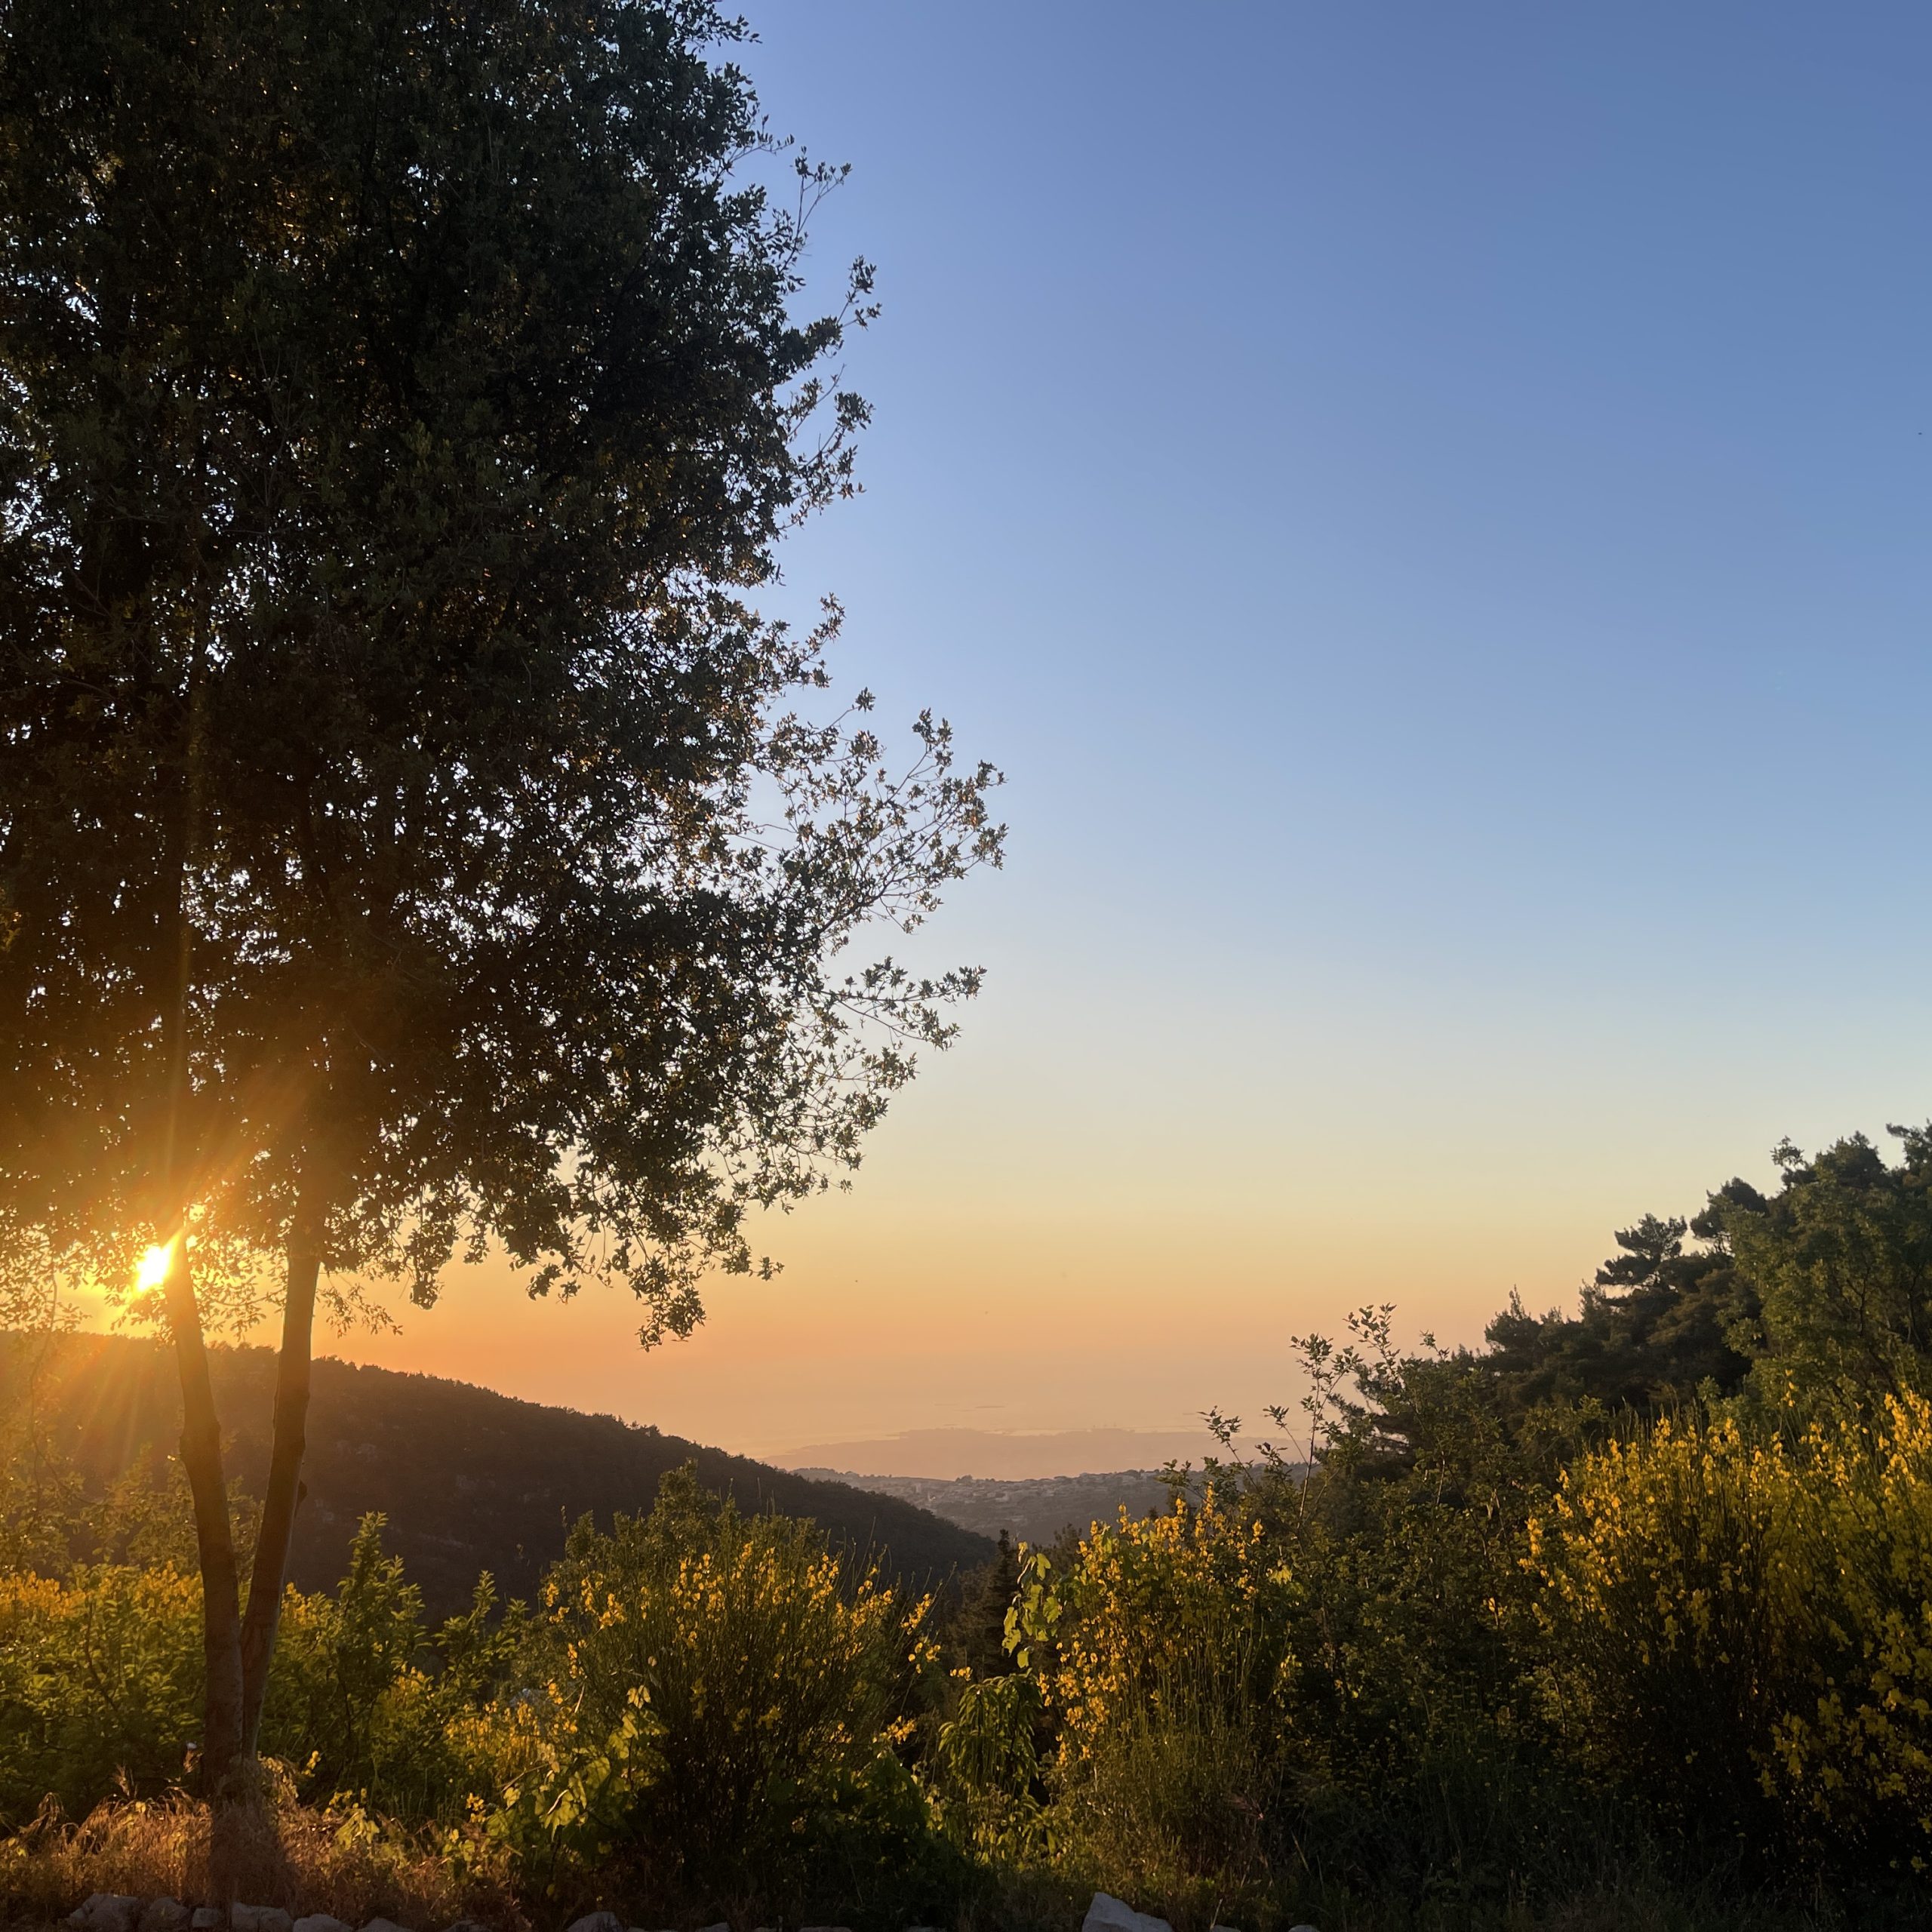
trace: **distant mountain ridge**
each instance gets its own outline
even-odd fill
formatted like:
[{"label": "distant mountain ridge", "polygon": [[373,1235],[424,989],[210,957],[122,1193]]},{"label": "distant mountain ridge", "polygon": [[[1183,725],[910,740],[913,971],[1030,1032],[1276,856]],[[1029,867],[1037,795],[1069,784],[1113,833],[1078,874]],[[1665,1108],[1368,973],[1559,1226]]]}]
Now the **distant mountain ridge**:
[{"label": "distant mountain ridge", "polygon": [[992,1537],[1006,1531],[1014,1540],[1038,1546],[1050,1544],[1069,1528],[1084,1535],[1093,1522],[1116,1522],[1122,1509],[1131,1518],[1168,1512],[1174,1494],[1158,1471],[1131,1470],[1028,1478],[878,1476],[811,1468],[795,1472],[814,1478],[851,1484],[918,1506],[966,1529]]},{"label": "distant mountain ridge", "polygon": [[832,1469],[865,1475],[951,1480],[961,1476],[1023,1481],[1098,1472],[1157,1470],[1171,1461],[1199,1463],[1209,1454],[1220,1453],[1211,1433],[1204,1425],[1183,1430],[1097,1427],[1063,1430],[998,1430],[955,1426],[915,1429],[889,1437],[815,1444],[777,1454],[771,1460],[789,1469]]},{"label": "distant mountain ridge", "polygon": [[[879,1554],[886,1567],[910,1582],[937,1582],[986,1561],[993,1550],[987,1539],[897,1497],[835,1481],[814,1480],[617,1419],[531,1403],[466,1383],[323,1358],[315,1362],[304,1484],[291,1563],[291,1580],[307,1591],[333,1586],[345,1570],[349,1540],[363,1515],[379,1510],[388,1518],[387,1547],[403,1557],[432,1614],[448,1614],[466,1603],[480,1571],[489,1570],[504,1595],[529,1597],[575,1521],[588,1512],[606,1527],[613,1513],[648,1511],[664,1472],[692,1461],[706,1487],[735,1497],[740,1507],[813,1518],[838,1547]],[[61,1339],[42,1371],[35,1396],[52,1436],[96,1486],[106,1484],[146,1454],[172,1454],[180,1421],[172,1358],[158,1342],[90,1334]],[[275,1356],[264,1347],[211,1350],[216,1397],[229,1441],[228,1472],[257,1495],[266,1474]],[[0,1403],[25,1400],[23,1339],[0,1334]]]}]

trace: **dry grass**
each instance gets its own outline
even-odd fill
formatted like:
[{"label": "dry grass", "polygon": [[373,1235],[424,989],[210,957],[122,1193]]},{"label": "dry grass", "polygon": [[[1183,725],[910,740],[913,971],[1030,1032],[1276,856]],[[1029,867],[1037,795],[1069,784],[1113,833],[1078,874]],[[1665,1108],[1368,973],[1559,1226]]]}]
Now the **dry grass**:
[{"label": "dry grass", "polygon": [[469,1836],[432,1845],[355,1810],[319,1811],[297,1804],[280,1792],[263,1807],[224,1810],[217,1847],[208,1805],[180,1793],[159,1801],[111,1800],[77,1824],[48,1814],[0,1846],[0,1918],[51,1924],[93,1891],[176,1898],[189,1903],[239,1900],[301,1914],[326,1912],[356,1927],[378,1915],[426,1932],[465,1918],[509,1932],[525,1932],[500,1852]]}]

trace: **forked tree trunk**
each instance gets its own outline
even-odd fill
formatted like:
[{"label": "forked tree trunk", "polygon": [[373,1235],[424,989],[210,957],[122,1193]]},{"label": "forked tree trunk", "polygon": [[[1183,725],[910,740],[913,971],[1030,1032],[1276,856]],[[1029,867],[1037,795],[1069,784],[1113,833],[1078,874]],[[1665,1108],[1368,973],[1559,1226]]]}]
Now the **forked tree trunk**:
[{"label": "forked tree trunk", "polygon": [[183,1404],[181,1455],[192,1500],[202,1589],[205,1686],[202,1770],[211,1796],[230,1789],[242,1752],[243,1681],[238,1568],[229,1508],[220,1435],[194,1278],[189,1227],[195,1194],[195,1151],[188,1143],[192,1088],[189,1032],[195,934],[189,901],[189,883],[203,835],[206,723],[205,659],[208,619],[205,608],[195,631],[187,669],[186,724],[179,810],[172,819],[171,838],[172,977],[162,1019],[167,1089],[164,1139],[158,1164],[162,1200],[173,1251],[164,1305],[173,1341]]},{"label": "forked tree trunk", "polygon": [[183,792],[172,851],[174,980],[164,1023],[168,1087],[165,1142],[159,1164],[168,1211],[178,1217],[166,1308],[173,1338],[183,1401],[182,1459],[192,1495],[203,1594],[205,1702],[202,1760],[204,1783],[217,1807],[213,1852],[217,1890],[223,1890],[224,1840],[234,1838],[236,1807],[258,1810],[261,1788],[254,1772],[260,1720],[277,1629],[306,1442],[314,1303],[321,1259],[321,1213],[312,1174],[305,1177],[289,1242],[282,1342],[278,1358],[271,1462],[245,1617],[242,1609],[220,1438],[188,1241],[193,1163],[183,1143],[191,1091],[189,1029],[195,934],[188,899],[189,880],[202,832],[205,728],[204,624],[189,657]]},{"label": "forked tree trunk", "polygon": [[281,1342],[278,1361],[270,1463],[240,1642],[242,1696],[239,1741],[242,1752],[251,1757],[257,1752],[263,1702],[281,1607],[288,1556],[300,1495],[300,1474],[306,1447],[306,1420],[310,1394],[313,1310],[321,1260],[320,1218],[306,1188],[289,1245]]},{"label": "forked tree trunk", "polygon": [[202,1761],[209,1789],[219,1792],[231,1776],[242,1749],[243,1678],[237,1564],[229,1516],[220,1430],[186,1235],[178,1239],[166,1302],[183,1400],[182,1460],[192,1492],[204,1602],[205,1707]]}]

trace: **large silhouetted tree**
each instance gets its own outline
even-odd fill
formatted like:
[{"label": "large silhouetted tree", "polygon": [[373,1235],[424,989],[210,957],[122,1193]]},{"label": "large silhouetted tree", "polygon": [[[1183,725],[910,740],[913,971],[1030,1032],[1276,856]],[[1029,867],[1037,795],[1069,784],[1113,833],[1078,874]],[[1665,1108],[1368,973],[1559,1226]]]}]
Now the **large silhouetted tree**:
[{"label": "large silhouetted tree", "polygon": [[[207,1764],[216,1783],[252,1755],[298,1486],[317,1287],[388,1272],[426,1301],[452,1253],[497,1244],[543,1293],[611,1275],[641,1297],[647,1340],[691,1327],[701,1269],[752,1266],[746,1214],[825,1184],[975,979],[839,959],[868,921],[917,923],[944,882],[998,852],[985,770],[954,770],[945,728],[923,720],[914,762],[894,776],[863,724],[800,717],[832,626],[797,635],[751,608],[786,526],[849,488],[849,440],[863,409],[820,374],[869,299],[863,266],[839,314],[795,318],[804,215],[829,176],[801,164],[782,203],[746,178],[783,168],[709,0],[4,0],[0,47],[0,1221],[10,1266],[125,1278],[149,1241],[173,1251],[161,1303],[179,1362],[208,1619]],[[268,1256],[284,1324],[272,1461],[249,1588],[238,1577],[202,1339],[212,1298],[250,1294]]]}]

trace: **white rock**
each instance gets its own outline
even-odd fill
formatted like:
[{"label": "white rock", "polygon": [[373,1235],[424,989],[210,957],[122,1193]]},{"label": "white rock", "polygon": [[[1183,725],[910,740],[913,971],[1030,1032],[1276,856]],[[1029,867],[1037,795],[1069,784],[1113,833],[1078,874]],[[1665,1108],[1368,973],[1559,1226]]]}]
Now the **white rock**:
[{"label": "white rock", "polygon": [[150,1900],[142,1910],[138,1923],[140,1932],[186,1932],[191,1917],[186,1907],[173,1897],[162,1897]]},{"label": "white rock", "polygon": [[190,1932],[215,1932],[226,1924],[227,1915],[221,1908],[205,1906],[195,1909],[189,1916]]},{"label": "white rock", "polygon": [[568,1932],[628,1932],[623,1922],[615,1913],[608,1910],[600,1910],[585,1915],[574,1921],[568,1929]]},{"label": "white rock", "polygon": [[294,1932],[292,1915],[280,1907],[256,1906],[238,1903],[231,1906],[228,1920],[232,1932]]},{"label": "white rock", "polygon": [[70,1924],[88,1928],[88,1932],[134,1932],[143,1909],[143,1900],[137,1897],[97,1892],[92,1894],[69,1916]]},{"label": "white rock", "polygon": [[[339,1918],[325,1913],[307,1915],[294,1921],[291,1932],[355,1932],[355,1928]],[[475,1928],[475,1932],[481,1932],[481,1928]]]},{"label": "white rock", "polygon": [[401,1927],[385,1918],[378,1917],[371,1919],[361,1929],[361,1932],[408,1932],[408,1928]]},{"label": "white rock", "polygon": [[97,1891],[81,1909],[88,1916],[83,1922],[91,1932],[132,1932],[141,1920],[141,1900],[123,1891]]},{"label": "white rock", "polygon": [[1123,1901],[1106,1894],[1096,1892],[1083,1923],[1082,1932],[1172,1932],[1168,1921],[1138,1912]]}]

